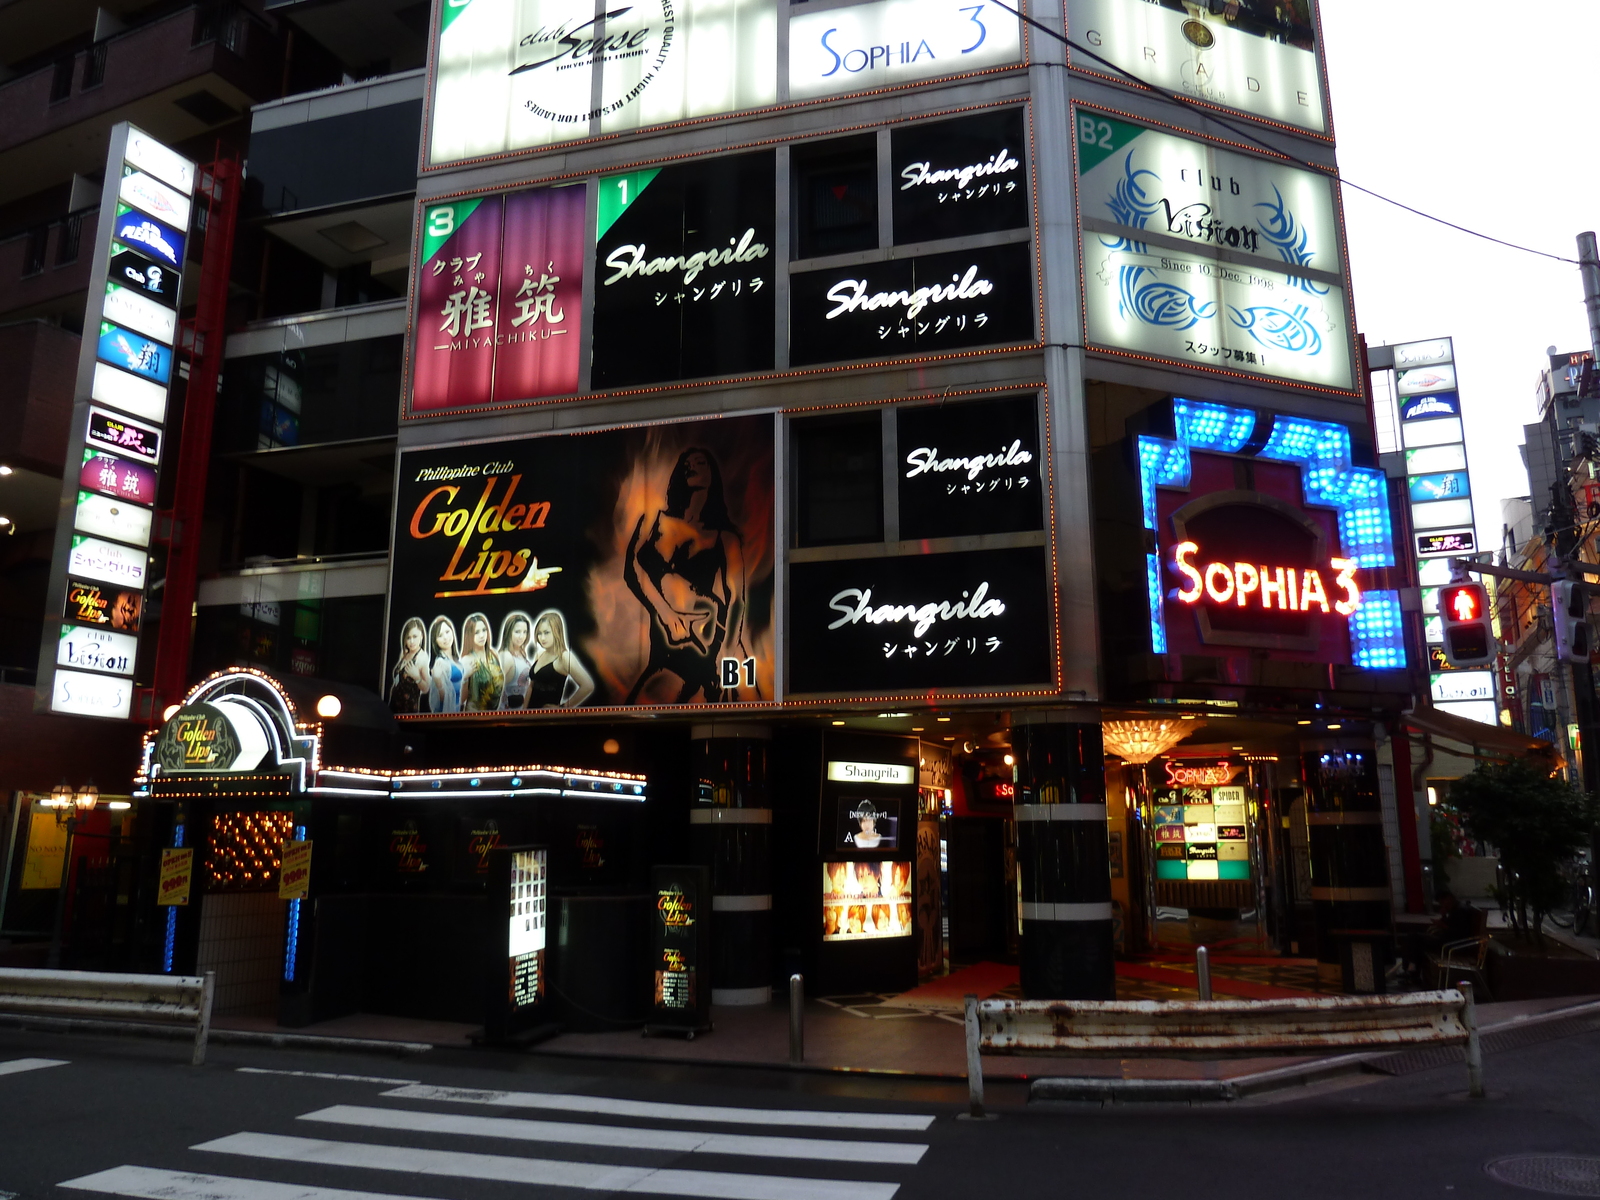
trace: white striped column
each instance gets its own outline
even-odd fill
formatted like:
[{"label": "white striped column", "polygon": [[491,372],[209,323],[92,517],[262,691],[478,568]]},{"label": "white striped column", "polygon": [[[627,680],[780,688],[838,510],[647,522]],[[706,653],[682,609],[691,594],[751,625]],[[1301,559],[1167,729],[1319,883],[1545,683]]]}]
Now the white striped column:
[{"label": "white striped column", "polygon": [[1017,862],[1022,896],[1021,987],[1027,999],[1115,999],[1114,941],[1101,730],[1097,722],[1018,724],[1012,729],[1013,752],[1017,760],[1020,803],[1014,808],[1018,840]]},{"label": "white striped column", "polygon": [[772,973],[771,924],[771,804],[768,777],[769,727],[738,724],[697,725],[690,731],[694,742],[695,795],[690,814],[693,860],[712,869],[712,1004],[718,1006],[759,1005],[770,1002]]}]

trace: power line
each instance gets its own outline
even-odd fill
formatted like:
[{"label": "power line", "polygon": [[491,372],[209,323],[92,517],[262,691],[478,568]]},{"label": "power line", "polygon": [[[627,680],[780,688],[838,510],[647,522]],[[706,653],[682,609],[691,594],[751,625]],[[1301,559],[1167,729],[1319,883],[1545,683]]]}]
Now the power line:
[{"label": "power line", "polygon": [[[1011,12],[1025,22],[1066,45],[1077,54],[1101,64],[1122,77],[1170,102],[1199,111],[1201,115],[1263,149],[1298,165],[1326,174],[1327,168],[1294,155],[1220,116],[1208,106],[1204,106],[1180,93],[1171,92],[1136,75],[1052,29],[1001,0],[992,0],[997,6]],[[1577,260],[1514,243],[1480,232],[1411,206],[1351,181],[1334,170],[1333,177],[1343,185],[1410,213],[1465,234],[1512,249],[1571,265],[1581,265]]]}]

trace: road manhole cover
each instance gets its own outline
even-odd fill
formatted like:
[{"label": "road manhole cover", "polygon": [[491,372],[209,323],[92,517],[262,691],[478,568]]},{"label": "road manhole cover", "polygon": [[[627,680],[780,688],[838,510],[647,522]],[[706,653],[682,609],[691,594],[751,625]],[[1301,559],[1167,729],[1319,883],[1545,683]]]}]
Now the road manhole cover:
[{"label": "road manhole cover", "polygon": [[1600,1157],[1561,1155],[1524,1155],[1501,1158],[1487,1163],[1485,1169],[1492,1178],[1509,1185],[1550,1194],[1570,1196],[1600,1196]]}]

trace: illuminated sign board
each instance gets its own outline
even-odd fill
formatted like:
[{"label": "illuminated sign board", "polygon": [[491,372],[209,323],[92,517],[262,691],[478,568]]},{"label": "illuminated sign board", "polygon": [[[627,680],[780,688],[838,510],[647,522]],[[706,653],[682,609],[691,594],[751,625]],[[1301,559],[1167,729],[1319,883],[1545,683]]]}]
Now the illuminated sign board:
[{"label": "illuminated sign board", "polygon": [[827,778],[835,782],[902,785],[915,783],[915,770],[911,765],[854,762],[848,761],[829,761],[827,765]]},{"label": "illuminated sign board", "polygon": [[896,407],[900,536],[908,539],[1004,533],[1043,528],[1043,480],[1038,399],[1032,395],[995,400]]},{"label": "illuminated sign board", "polygon": [[1171,548],[1170,567],[1184,583],[1172,592],[1172,599],[1191,606],[1205,602],[1266,611],[1275,608],[1281,612],[1335,612],[1348,618],[1361,606],[1361,590],[1355,581],[1356,562],[1335,556],[1325,571],[1314,568],[1260,566],[1247,562],[1206,561],[1202,549],[1193,541],[1182,541]]},{"label": "illuminated sign board", "polygon": [[548,852],[542,849],[511,850],[511,889],[507,944],[513,1009],[539,1004],[544,998],[546,983],[544,956],[547,942]]},{"label": "illuminated sign board", "polygon": [[996,4],[963,0],[878,0],[850,7],[798,13],[789,20],[789,96],[800,99],[916,83],[930,78],[1021,63],[1022,43],[1019,17]]},{"label": "illuminated sign board", "polygon": [[898,245],[1025,228],[1031,219],[1031,194],[1027,167],[1025,113],[1020,107],[938,121],[898,126],[891,130],[891,182],[894,241]]},{"label": "illuminated sign board", "polygon": [[1331,181],[1322,175],[1179,137],[1082,108],[1074,110],[1088,341],[1097,345],[1157,356],[1187,365],[1345,389],[1353,387],[1351,338]]},{"label": "illuminated sign board", "polygon": [[529,713],[579,707],[757,704],[773,702],[773,417],[755,416],[402,452],[390,585],[386,694],[398,714]]},{"label": "illuminated sign board", "polygon": [[790,276],[791,364],[800,365],[849,359],[935,353],[975,346],[1034,340],[1035,332],[1031,245],[1020,243],[800,273]]},{"label": "illuminated sign board", "polygon": [[1416,547],[1419,557],[1436,557],[1440,556],[1470,554],[1476,550],[1475,531],[1470,528],[1416,534]]},{"label": "illuminated sign board", "polygon": [[647,0],[602,11],[586,0],[454,0],[437,8],[438,36],[427,143],[429,163],[434,166],[540,147],[565,141],[769,105],[777,101],[778,8],[774,0]]},{"label": "illuminated sign board", "polygon": [[595,250],[593,387],[603,388],[772,369],[774,361],[775,320],[776,158],[772,151],[762,151],[601,178]]},{"label": "illuminated sign board", "polygon": [[1317,45],[1317,24],[1312,0],[1271,4],[1210,4],[1170,0],[1067,0],[1067,26],[1073,40],[1105,62],[1074,51],[1070,59],[1074,68],[1105,75],[1122,84],[1126,78],[1117,71],[1190,98],[1314,132],[1327,132]]},{"label": "illuminated sign board", "polygon": [[823,942],[861,941],[911,936],[913,932],[912,877],[913,863],[889,861],[823,862]]},{"label": "illuminated sign board", "polygon": [[1043,546],[1005,549],[792,563],[789,568],[788,639],[788,690],[792,693],[839,693],[871,690],[912,691],[1051,683],[1052,677],[1047,558]]},{"label": "illuminated sign board", "polygon": [[1432,700],[1437,703],[1493,701],[1496,696],[1493,671],[1451,670],[1430,675],[1430,692]]},{"label": "illuminated sign board", "polygon": [[84,326],[62,501],[73,520],[58,522],[47,606],[50,615],[40,654],[37,693],[50,711],[125,719],[130,717],[139,633],[150,569],[164,425],[173,375],[182,271],[197,174],[195,165],[124,122],[112,130]]},{"label": "illuminated sign board", "polygon": [[692,866],[657,866],[651,868],[651,889],[655,898],[651,945],[653,980],[652,1022],[680,1027],[704,1027],[709,1024],[711,999],[710,956],[711,921],[708,916],[711,885],[709,868]]},{"label": "illuminated sign board", "polygon": [[411,411],[416,414],[505,403],[577,391],[581,343],[585,188],[575,187],[533,189],[484,198],[423,206],[421,248],[417,273]]},{"label": "illuminated sign board", "polygon": [[1403,420],[1410,421],[1433,417],[1460,417],[1461,413],[1459,394],[1455,390],[1401,397],[1401,415]]}]

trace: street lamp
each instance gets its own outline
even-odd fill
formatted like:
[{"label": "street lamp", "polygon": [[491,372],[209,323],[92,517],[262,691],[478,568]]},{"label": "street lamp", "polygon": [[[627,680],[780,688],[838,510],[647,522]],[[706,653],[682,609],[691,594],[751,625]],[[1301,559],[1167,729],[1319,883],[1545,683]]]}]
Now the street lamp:
[{"label": "street lamp", "polygon": [[92,780],[75,789],[64,779],[52,789],[49,804],[59,825],[64,826],[67,834],[50,946],[46,964],[47,969],[58,969],[61,964],[63,927],[67,892],[71,871],[73,837],[78,831],[79,821],[92,813],[99,801],[99,790]]}]

